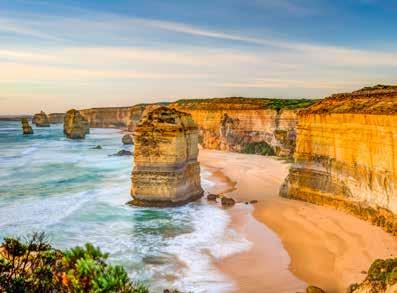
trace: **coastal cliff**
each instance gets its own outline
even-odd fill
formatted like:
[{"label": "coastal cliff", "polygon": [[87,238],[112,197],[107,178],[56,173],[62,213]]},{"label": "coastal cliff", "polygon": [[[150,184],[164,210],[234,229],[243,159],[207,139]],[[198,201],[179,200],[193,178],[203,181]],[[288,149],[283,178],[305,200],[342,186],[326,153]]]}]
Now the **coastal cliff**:
[{"label": "coastal cliff", "polygon": [[89,121],[90,127],[109,128],[124,128],[133,131],[141,118],[154,109],[166,105],[177,110],[191,114],[199,129],[199,140],[203,148],[223,150],[236,152],[257,153],[268,149],[270,153],[282,156],[290,156],[293,152],[295,145],[297,114],[299,110],[314,103],[314,100],[297,99],[293,100],[271,99],[235,98],[222,98],[191,100],[180,100],[173,103],[143,104],[130,107],[108,108],[96,108],[83,110],[79,112]]},{"label": "coastal cliff", "polygon": [[48,119],[50,124],[60,124],[64,122],[65,113],[51,113],[49,114],[48,115]]},{"label": "coastal cliff", "polygon": [[294,157],[296,161],[291,168],[287,179],[280,192],[282,196],[306,201],[322,205],[334,207],[362,218],[382,227],[389,232],[397,233],[397,169],[397,87],[385,86],[370,87],[348,94],[337,94],[323,100],[300,112],[298,118],[296,149]]},{"label": "coastal cliff", "polygon": [[133,197],[131,204],[142,206],[154,206],[159,207],[180,205],[199,198],[204,194],[200,183],[200,168],[197,160],[198,150],[198,129],[190,114],[185,113],[164,107],[160,107],[146,114],[137,126],[134,133],[134,168],[132,174],[132,185],[131,194]]},{"label": "coastal cliff", "polygon": [[270,148],[277,156],[290,156],[294,150],[295,144],[297,117],[297,113],[300,109],[314,103],[310,100],[249,99],[248,98],[217,98],[213,99],[193,100],[181,100],[171,104],[170,107],[186,112],[191,114],[194,120],[198,125],[200,129],[200,142],[203,148],[239,152],[250,152],[250,147],[254,144],[261,144],[265,147]]}]

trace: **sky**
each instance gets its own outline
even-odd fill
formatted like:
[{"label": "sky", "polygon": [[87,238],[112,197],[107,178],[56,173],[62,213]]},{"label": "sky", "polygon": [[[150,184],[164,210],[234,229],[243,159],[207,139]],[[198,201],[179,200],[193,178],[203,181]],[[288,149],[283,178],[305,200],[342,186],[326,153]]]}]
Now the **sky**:
[{"label": "sky", "polygon": [[238,96],[280,98],[321,98],[334,93],[351,91],[366,86],[378,84],[397,84],[397,17],[397,1],[392,0],[145,0],[0,0],[0,114],[36,113],[42,109],[47,112],[63,112],[71,108],[82,108],[132,105],[146,102],[171,101],[182,98],[196,98]]}]

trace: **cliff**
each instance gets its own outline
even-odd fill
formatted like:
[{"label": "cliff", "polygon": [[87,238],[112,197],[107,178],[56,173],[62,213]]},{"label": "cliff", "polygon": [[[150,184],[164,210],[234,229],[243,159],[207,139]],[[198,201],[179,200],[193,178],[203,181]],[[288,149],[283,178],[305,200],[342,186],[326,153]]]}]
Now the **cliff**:
[{"label": "cliff", "polygon": [[32,119],[32,123],[33,123],[38,127],[50,127],[50,122],[49,124],[48,116],[42,110],[41,112],[34,115]]},{"label": "cliff", "polygon": [[149,111],[156,108],[161,106],[163,104],[141,104],[133,106],[127,107],[119,107],[99,108],[95,108],[80,110],[81,115],[85,117],[89,123],[91,128],[122,128],[127,129],[130,131],[134,131],[135,127],[143,116]]},{"label": "cliff", "polygon": [[200,129],[200,142],[204,148],[238,152],[249,152],[256,149],[255,144],[260,144],[265,148],[279,156],[290,156],[294,150],[295,144],[297,117],[297,113],[300,109],[313,103],[312,100],[289,100],[267,99],[232,98],[214,98],[216,99],[193,100],[182,100],[171,104],[170,107],[186,112],[191,114],[194,120],[198,125]]},{"label": "cliff", "polygon": [[97,108],[81,110],[81,114],[89,121],[90,127],[107,128],[123,128],[133,131],[141,118],[147,113],[159,107],[166,105],[177,110],[190,113],[200,129],[200,142],[204,148],[250,153],[255,152],[263,153],[267,151],[272,154],[276,154],[280,156],[290,156],[293,152],[295,144],[297,113],[300,109],[313,104],[314,100],[296,99],[285,100],[279,99],[261,99],[232,97],[230,98],[223,98],[187,100],[180,100],[173,103],[143,104],[130,107],[106,108]]},{"label": "cliff", "polygon": [[203,191],[200,184],[200,168],[197,160],[198,150],[198,129],[190,114],[185,113],[164,107],[160,107],[146,114],[137,126],[134,133],[134,168],[132,174],[132,185],[131,194],[133,197],[131,204],[142,206],[155,206],[159,207],[180,205],[196,199],[203,195]]},{"label": "cliff", "polygon": [[48,115],[48,119],[50,124],[60,124],[64,122],[65,113],[51,113],[49,114]]},{"label": "cliff", "polygon": [[282,196],[303,200],[322,205],[331,206],[370,221],[382,227],[387,231],[395,233],[397,229],[397,192],[396,188],[397,182],[397,87],[377,86],[372,88],[367,88],[348,94],[337,94],[323,100],[302,111],[298,114],[297,139],[296,143],[295,160],[285,184],[280,192]]},{"label": "cliff", "polygon": [[70,109],[66,114],[64,118],[64,133],[68,138],[73,139],[84,139],[87,133],[88,135],[89,132],[89,126],[88,122],[80,113],[80,112],[74,109]]}]

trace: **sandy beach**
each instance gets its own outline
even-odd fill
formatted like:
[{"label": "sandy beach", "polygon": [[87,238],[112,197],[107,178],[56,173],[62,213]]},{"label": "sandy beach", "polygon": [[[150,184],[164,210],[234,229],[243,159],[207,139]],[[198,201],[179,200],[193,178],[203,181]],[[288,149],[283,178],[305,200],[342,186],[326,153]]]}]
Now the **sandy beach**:
[{"label": "sandy beach", "polygon": [[[250,250],[216,262],[217,266],[236,283],[236,292],[272,292],[303,292],[307,284],[316,285],[331,293],[344,292],[349,285],[361,281],[365,277],[364,273],[375,259],[393,257],[397,251],[397,242],[391,235],[368,223],[332,209],[297,201],[280,198],[277,192],[288,172],[289,164],[275,158],[207,150],[200,150],[199,158],[201,165],[212,173],[213,179],[218,184],[208,192],[224,193],[236,199],[239,203],[229,210],[232,218],[232,226],[244,235],[253,244]],[[245,201],[258,200],[258,204],[246,205]]]}]

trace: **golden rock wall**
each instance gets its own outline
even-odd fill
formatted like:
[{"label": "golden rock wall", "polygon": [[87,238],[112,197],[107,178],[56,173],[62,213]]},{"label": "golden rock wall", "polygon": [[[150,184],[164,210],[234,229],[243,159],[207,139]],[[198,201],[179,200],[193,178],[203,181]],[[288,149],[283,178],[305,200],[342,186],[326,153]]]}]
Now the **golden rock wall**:
[{"label": "golden rock wall", "polygon": [[160,107],[146,114],[135,128],[134,137],[134,168],[132,174],[132,186],[131,193],[133,197],[132,204],[143,206],[171,206],[183,204],[201,197],[203,193],[200,182],[200,167],[197,161],[198,149],[198,129],[190,114],[185,113],[164,107]]}]

